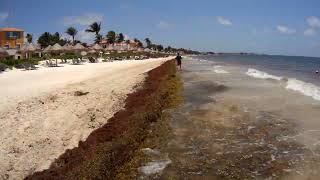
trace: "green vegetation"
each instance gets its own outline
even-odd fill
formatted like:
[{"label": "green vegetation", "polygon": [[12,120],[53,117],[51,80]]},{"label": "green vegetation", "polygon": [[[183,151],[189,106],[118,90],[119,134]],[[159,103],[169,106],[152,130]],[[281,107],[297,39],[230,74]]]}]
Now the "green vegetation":
[{"label": "green vegetation", "polygon": [[124,35],[121,33],[117,35],[117,42],[120,43],[124,41]]},{"label": "green vegetation", "polygon": [[58,43],[63,46],[63,45],[67,43],[67,41],[62,39],[61,38],[59,33],[57,32],[53,34],[49,33],[50,32],[46,32],[44,33],[39,37],[38,42],[41,46],[43,48],[44,48],[50,45],[54,45],[54,44]]},{"label": "green vegetation", "polygon": [[11,69],[11,67],[6,64],[2,63],[0,63],[0,72],[5,71],[7,69]]},{"label": "green vegetation", "polygon": [[[200,52],[196,51],[189,50],[181,48],[174,48],[170,46],[166,47],[160,44],[155,44],[149,39],[151,38],[147,38],[144,40],[146,45],[145,47],[156,51],[168,53],[174,53],[181,52],[187,54],[200,54]],[[61,35],[57,32],[53,34],[48,33],[50,32],[45,32],[39,37],[38,42],[41,46],[43,48],[58,43],[62,46],[66,44],[67,43],[71,43],[69,40],[65,39],[61,39]],[[109,31],[106,36],[105,36],[108,41],[109,45],[110,44],[125,42],[128,44],[131,43],[129,39],[124,40],[126,39],[123,33],[118,33],[114,31]],[[96,34],[95,35],[95,43],[100,43],[103,37],[100,33],[101,29],[101,23],[95,22],[90,25],[88,29],[84,30],[87,32]],[[75,39],[76,34],[77,35],[78,31],[73,27],[68,27],[70,28],[66,29],[66,33],[72,37],[72,43],[75,44],[80,43],[87,48],[87,44]],[[143,48],[145,46],[144,45],[139,39],[135,38],[134,41],[136,43],[135,46],[139,48]],[[29,36],[31,39],[32,42],[32,36]]]},{"label": "green vegetation", "polygon": [[95,33],[96,37],[95,42],[97,43],[101,41],[102,37],[102,35],[100,35],[101,27],[101,21],[100,23],[96,22],[95,22],[91,24],[87,30],[86,28],[86,32]]},{"label": "green vegetation", "polygon": [[139,40],[136,38],[134,40],[135,43],[138,43],[138,47],[141,48],[143,47],[143,43]]},{"label": "green vegetation", "polygon": [[148,38],[145,39],[145,41],[147,46],[145,47],[150,48],[151,48],[152,43],[150,39]]},{"label": "green vegetation", "polygon": [[76,28],[72,27],[69,27],[66,31],[67,34],[71,36],[73,41],[72,41],[74,44],[75,40],[75,36],[77,35],[78,31],[77,32]]},{"label": "green vegetation", "polygon": [[65,54],[53,56],[51,56],[51,58],[56,59],[64,59],[62,60],[71,59],[76,59],[81,58],[83,57],[79,54],[73,53],[67,53]]},{"label": "green vegetation", "polygon": [[109,43],[113,44],[114,42],[115,44],[116,39],[116,35],[115,31],[109,31],[106,36],[107,39]]},{"label": "green vegetation", "polygon": [[[37,63],[43,59],[39,58],[30,58],[32,59],[24,60],[9,59],[3,60],[2,59],[1,64],[3,64],[8,67],[6,68],[12,69],[14,67],[18,69],[31,69],[29,68],[34,69],[36,64],[37,65],[39,64]],[[1,66],[0,68],[1,70]]]},{"label": "green vegetation", "polygon": [[28,43],[32,43],[33,39],[33,35],[28,33],[26,36],[27,41]]},{"label": "green vegetation", "polygon": [[162,53],[154,53],[142,52],[128,51],[119,53],[114,51],[115,52],[110,52],[110,54],[104,54],[101,56],[105,59],[112,59],[119,58],[126,59],[130,59],[130,57],[137,56],[144,56],[150,58],[156,58],[168,56],[166,54]]}]

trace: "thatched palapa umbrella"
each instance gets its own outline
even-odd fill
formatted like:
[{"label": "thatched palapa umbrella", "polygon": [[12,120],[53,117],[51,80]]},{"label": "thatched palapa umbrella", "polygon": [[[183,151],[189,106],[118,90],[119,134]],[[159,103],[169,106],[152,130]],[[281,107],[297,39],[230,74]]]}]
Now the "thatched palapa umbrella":
[{"label": "thatched palapa umbrella", "polygon": [[69,52],[73,51],[73,47],[75,47],[70,44],[66,44],[62,47],[65,52]]},{"label": "thatched palapa umbrella", "polygon": [[63,50],[62,46],[59,44],[57,43],[53,45],[49,50],[49,52],[56,53],[61,53]]},{"label": "thatched palapa umbrella", "polygon": [[36,51],[37,50],[35,46],[31,43],[29,43],[24,45],[20,48],[20,52],[24,54],[25,54],[26,59],[29,59],[32,53]]},{"label": "thatched palapa umbrella", "polygon": [[113,51],[114,50],[114,46],[110,44],[110,45],[107,46],[106,51]]},{"label": "thatched palapa umbrella", "polygon": [[90,54],[96,54],[98,52],[96,50],[92,49],[87,52]]},{"label": "thatched palapa umbrella", "polygon": [[93,49],[97,51],[103,50],[103,46],[102,48],[99,44],[95,44],[91,49]]},{"label": "thatched palapa umbrella", "polygon": [[100,44],[96,44],[92,47],[91,48],[91,49],[96,51],[96,53],[101,55],[102,56],[104,48],[99,45]]},{"label": "thatched palapa umbrella", "polygon": [[[61,45],[57,43],[55,44],[48,49],[48,52],[52,54],[59,54],[64,51],[63,50],[63,49]],[[57,59],[55,59],[56,63],[56,67],[58,64],[58,63]]]},{"label": "thatched palapa umbrella", "polygon": [[43,51],[43,53],[49,53],[52,46],[50,45],[46,47]]},{"label": "thatched palapa umbrella", "polygon": [[73,49],[76,53],[80,53],[83,57],[84,56],[87,54],[86,51],[89,50],[82,45],[83,44],[77,43],[73,48]]},{"label": "thatched palapa umbrella", "polygon": [[78,43],[73,47],[74,52],[75,51],[79,51],[77,52],[82,51],[86,51],[86,49],[82,44]]}]

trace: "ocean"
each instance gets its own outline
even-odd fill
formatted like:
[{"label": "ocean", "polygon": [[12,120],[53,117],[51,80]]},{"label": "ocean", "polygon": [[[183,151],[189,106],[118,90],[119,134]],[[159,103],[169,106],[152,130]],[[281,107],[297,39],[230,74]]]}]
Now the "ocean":
[{"label": "ocean", "polygon": [[316,70],[320,71],[320,58],[312,57],[285,56],[270,55],[223,55],[219,56],[203,56],[198,58],[205,60],[214,61],[223,64],[227,64],[234,65],[248,69],[247,74],[257,78],[272,79],[288,79],[288,84],[287,88],[299,91],[305,95],[310,96],[317,100],[320,100],[320,74],[316,74]]},{"label": "ocean", "polygon": [[185,101],[181,107],[172,110],[172,120],[171,125],[173,136],[165,147],[158,148],[170,159],[170,163],[163,171],[160,177],[172,177],[184,179],[317,179],[320,175],[320,76],[314,72],[320,68],[320,58],[250,55],[241,56],[229,55],[219,56],[198,56],[184,57],[180,74],[184,87],[182,94]]}]

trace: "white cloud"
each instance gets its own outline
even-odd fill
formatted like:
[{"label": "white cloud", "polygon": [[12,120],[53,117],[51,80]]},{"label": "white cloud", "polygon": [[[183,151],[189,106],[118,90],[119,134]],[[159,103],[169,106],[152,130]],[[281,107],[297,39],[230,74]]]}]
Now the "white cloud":
[{"label": "white cloud", "polygon": [[316,31],[314,29],[310,28],[304,31],[304,33],[305,36],[312,36],[316,34]]},{"label": "white cloud", "polygon": [[278,24],[277,29],[278,31],[283,34],[292,34],[296,33],[296,30],[295,29],[291,29],[285,26],[279,25]]},{"label": "white cloud", "polygon": [[221,16],[218,16],[217,19],[217,21],[221,24],[225,26],[232,26],[233,22],[232,24],[231,20],[229,20]]},{"label": "white cloud", "polygon": [[100,22],[102,21],[104,17],[103,14],[95,13],[88,13],[81,16],[70,16],[64,17],[63,22],[63,24],[67,26],[72,25],[89,25],[93,23],[94,22]]},{"label": "white cloud", "polygon": [[310,27],[317,28],[319,28],[320,26],[320,19],[314,16],[309,17],[307,19],[307,23],[308,23]]},{"label": "white cloud", "polygon": [[82,42],[89,43],[93,43],[95,39],[95,34],[93,33],[85,32],[85,29],[81,30],[77,33],[76,38],[76,40],[78,40]]},{"label": "white cloud", "polygon": [[5,21],[8,17],[9,16],[8,12],[0,12],[0,22]]},{"label": "white cloud", "polygon": [[163,29],[169,29],[173,27],[174,27],[174,25],[168,22],[164,21],[160,21],[157,25],[158,28]]},{"label": "white cloud", "polygon": [[64,32],[61,36],[61,39],[71,40],[70,41],[72,40],[72,37],[69,35],[65,33]]}]

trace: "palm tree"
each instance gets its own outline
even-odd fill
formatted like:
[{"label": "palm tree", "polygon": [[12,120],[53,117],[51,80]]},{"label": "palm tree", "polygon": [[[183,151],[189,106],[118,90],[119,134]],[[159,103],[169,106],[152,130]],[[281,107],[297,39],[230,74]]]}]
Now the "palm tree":
[{"label": "palm tree", "polygon": [[148,38],[146,38],[145,41],[147,45],[147,48],[151,48],[151,44],[152,44],[151,40]]},{"label": "palm tree", "polygon": [[69,27],[66,31],[67,34],[71,36],[73,40],[73,43],[74,45],[75,37],[78,32],[74,27]]},{"label": "palm tree", "polygon": [[124,41],[124,36],[121,32],[117,37],[117,42],[120,43]]},{"label": "palm tree", "polygon": [[29,34],[29,32],[26,36],[26,38],[28,42],[28,43],[32,43],[33,38],[32,34]]},{"label": "palm tree", "polygon": [[111,44],[115,43],[116,39],[116,35],[115,31],[109,31],[106,36],[109,43]]},{"label": "palm tree", "polygon": [[96,37],[96,41],[95,39],[96,43],[98,40],[99,42],[102,36],[99,34],[101,29],[101,21],[100,23],[96,22],[92,23],[89,27],[90,28],[85,30],[86,32],[95,33]]}]

